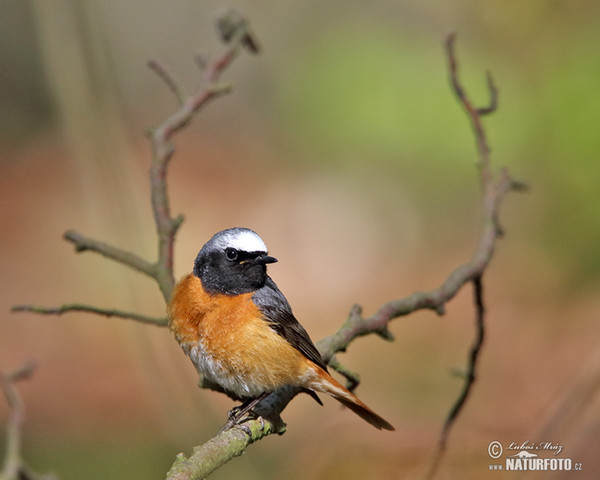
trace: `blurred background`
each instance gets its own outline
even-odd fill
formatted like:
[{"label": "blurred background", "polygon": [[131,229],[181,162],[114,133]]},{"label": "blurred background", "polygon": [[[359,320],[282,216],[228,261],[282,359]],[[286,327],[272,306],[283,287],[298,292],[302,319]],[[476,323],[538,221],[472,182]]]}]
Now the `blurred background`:
[{"label": "blurred background", "polygon": [[[490,442],[550,441],[564,446],[561,456],[584,463],[580,478],[598,478],[599,399],[593,395],[599,382],[600,178],[600,88],[600,4],[593,1],[427,1],[415,0],[258,2],[242,5],[264,49],[259,56],[243,54],[223,77],[235,84],[234,93],[209,105],[177,139],[169,180],[173,212],[187,216],[177,240],[176,275],[188,274],[198,249],[215,231],[235,225],[255,228],[280,262],[269,269],[314,340],[336,331],[355,302],[369,315],[386,300],[437,287],[455,267],[469,259],[478,240],[480,210],[475,145],[469,124],[448,85],[443,43],[446,33],[454,29],[463,81],[476,102],[486,105],[485,70],[491,69],[500,91],[498,112],[485,120],[495,168],[505,166],[532,189],[506,198],[500,215],[506,233],[484,278],[488,328],[477,384],[451,435],[447,455],[436,479],[515,477],[488,471]],[[157,251],[147,176],[151,153],[144,132],[175,110],[175,99],[145,63],[152,57],[166,62],[191,92],[202,83],[193,55],[222,51],[213,26],[215,11],[238,4],[219,1],[3,0],[0,18],[0,310],[0,369],[7,371],[33,359],[40,363],[33,378],[18,385],[27,409],[23,455],[36,470],[56,472],[62,479],[163,478],[178,452],[188,453],[215,433],[233,403],[222,395],[196,388],[196,373],[166,329],[76,313],[57,317],[10,313],[11,305],[28,303],[52,306],[74,301],[162,316],[165,308],[158,290],[150,280],[93,254],[77,255],[61,235],[69,228],[154,259]],[[340,360],[363,377],[357,394],[398,429],[393,433],[376,431],[331,400],[321,408],[305,395],[298,398],[284,411],[287,434],[265,439],[211,477],[217,479],[423,478],[446,414],[463,384],[451,371],[465,366],[474,324],[471,287],[467,286],[448,305],[444,318],[424,311],[394,321],[390,328],[397,340],[391,344],[373,336],[356,341]],[[0,419],[4,423],[10,412],[2,399]]]}]

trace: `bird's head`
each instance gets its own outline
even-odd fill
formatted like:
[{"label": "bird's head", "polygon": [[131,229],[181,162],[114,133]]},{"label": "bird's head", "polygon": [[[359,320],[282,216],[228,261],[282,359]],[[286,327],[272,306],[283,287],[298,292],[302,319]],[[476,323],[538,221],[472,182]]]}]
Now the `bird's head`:
[{"label": "bird's head", "polygon": [[266,265],[278,260],[268,255],[266,246],[262,239],[251,229],[235,227],[221,231],[214,235],[202,248],[196,258],[193,273],[200,279],[205,290],[209,293],[235,295],[255,291],[263,286],[267,278]]}]

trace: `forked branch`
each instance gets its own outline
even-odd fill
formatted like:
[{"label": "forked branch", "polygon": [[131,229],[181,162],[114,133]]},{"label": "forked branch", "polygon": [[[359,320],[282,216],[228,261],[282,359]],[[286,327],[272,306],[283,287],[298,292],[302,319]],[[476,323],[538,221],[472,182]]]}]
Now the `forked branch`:
[{"label": "forked branch", "polygon": [[8,373],[0,372],[0,387],[9,406],[10,411],[6,429],[6,439],[5,446],[6,450],[0,472],[0,480],[57,480],[56,476],[52,474],[41,474],[34,472],[31,468],[26,465],[21,453],[22,440],[21,436],[22,426],[25,415],[24,405],[15,387],[16,382],[28,379],[33,373],[36,366],[33,362],[29,362],[18,369]]}]

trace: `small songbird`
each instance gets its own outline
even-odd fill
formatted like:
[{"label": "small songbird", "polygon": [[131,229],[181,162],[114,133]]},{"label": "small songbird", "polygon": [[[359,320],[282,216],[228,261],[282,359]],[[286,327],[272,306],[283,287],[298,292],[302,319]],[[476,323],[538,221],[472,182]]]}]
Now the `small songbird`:
[{"label": "small songbird", "polygon": [[194,264],[193,272],[182,278],[175,287],[168,308],[169,326],[184,352],[189,356],[199,373],[211,382],[219,386],[233,397],[244,401],[243,405],[230,412],[230,425],[234,424],[270,393],[285,385],[297,386],[308,392],[320,403],[315,392],[327,393],[378,429],[394,430],[393,426],[377,414],[331,376],[318,351],[306,331],[296,319],[288,302],[273,280],[267,274],[266,265],[278,261],[268,254],[266,244],[254,231],[244,228],[231,228],[215,234],[200,250]]}]

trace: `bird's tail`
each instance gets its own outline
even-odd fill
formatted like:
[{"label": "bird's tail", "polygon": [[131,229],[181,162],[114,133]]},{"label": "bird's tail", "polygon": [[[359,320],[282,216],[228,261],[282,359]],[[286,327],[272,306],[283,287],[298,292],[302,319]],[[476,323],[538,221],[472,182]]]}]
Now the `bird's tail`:
[{"label": "bird's tail", "polygon": [[394,427],[371,409],[357,397],[338,382],[333,377],[323,370],[317,373],[320,381],[313,385],[314,389],[330,395],[370,424],[379,429],[394,431]]}]

